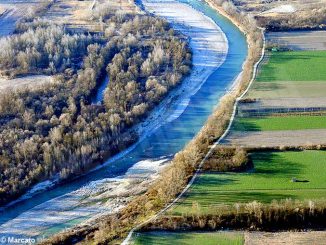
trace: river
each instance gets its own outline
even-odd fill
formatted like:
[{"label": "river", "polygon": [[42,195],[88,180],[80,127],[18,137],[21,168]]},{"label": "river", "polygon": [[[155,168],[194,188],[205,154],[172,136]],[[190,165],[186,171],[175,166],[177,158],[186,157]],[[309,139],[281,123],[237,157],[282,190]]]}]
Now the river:
[{"label": "river", "polygon": [[[37,236],[52,234],[81,222],[99,212],[102,207],[100,204],[89,207],[79,207],[78,211],[70,212],[70,208],[74,205],[74,199],[81,198],[71,194],[85,189],[91,193],[85,186],[94,183],[92,186],[96,188],[98,183],[107,179],[116,180],[118,176],[124,176],[136,172],[144,166],[150,165],[150,168],[159,167],[185,146],[196,134],[201,128],[218,103],[219,99],[225,94],[241,71],[243,63],[247,54],[247,44],[244,36],[236,26],[205,3],[198,0],[180,0],[180,2],[185,3],[209,17],[222,29],[228,41],[228,51],[223,64],[215,64],[220,67],[210,74],[207,80],[198,87],[184,103],[169,107],[165,114],[173,116],[163,124],[157,127],[140,142],[129,149],[122,157],[109,160],[107,164],[102,167],[68,183],[58,186],[53,189],[36,195],[29,199],[19,202],[4,210],[0,215],[0,235],[16,235],[24,229],[29,230],[29,234]],[[62,211],[60,219],[55,219],[57,211]],[[200,64],[205,67],[212,64]],[[42,215],[48,209],[47,216]],[[48,219],[49,215],[56,221]],[[115,183],[112,188],[120,184]],[[103,212],[108,210],[103,207]],[[34,227],[37,232],[33,233]]]}]

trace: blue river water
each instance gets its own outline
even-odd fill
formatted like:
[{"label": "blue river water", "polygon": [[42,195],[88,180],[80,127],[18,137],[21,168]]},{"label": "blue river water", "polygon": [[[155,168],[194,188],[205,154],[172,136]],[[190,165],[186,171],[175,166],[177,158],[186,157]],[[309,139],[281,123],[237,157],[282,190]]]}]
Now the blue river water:
[{"label": "blue river water", "polygon": [[105,77],[98,88],[97,92],[93,98],[92,100],[92,104],[99,104],[103,101],[104,97],[105,90],[109,83],[109,78],[110,77],[106,76]]},{"label": "blue river water", "polygon": [[[219,99],[223,96],[240,72],[248,51],[245,37],[236,26],[232,24],[229,20],[219,14],[209,6],[200,0],[179,0],[182,2],[187,3],[211,18],[217,23],[223,31],[228,39],[229,49],[225,62],[211,75],[196,94],[192,96],[189,104],[181,116],[171,122],[165,124],[159,128],[123,157],[107,165],[100,169],[85,175],[68,183],[60,185],[51,190],[38,194],[32,198],[19,202],[4,210],[0,215],[0,225],[16,217],[20,214],[34,207],[51,199],[73,191],[92,181],[113,177],[124,174],[131,166],[140,161],[148,159],[156,159],[161,157],[172,156],[183,148],[196,134],[201,128],[218,103]],[[104,85],[101,89],[105,89]]]}]

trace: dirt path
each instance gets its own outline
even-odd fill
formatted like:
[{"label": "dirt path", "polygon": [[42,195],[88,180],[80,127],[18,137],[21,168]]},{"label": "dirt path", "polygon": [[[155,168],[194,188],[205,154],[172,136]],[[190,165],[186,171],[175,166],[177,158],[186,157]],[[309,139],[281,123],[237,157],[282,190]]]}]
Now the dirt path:
[{"label": "dirt path", "polygon": [[307,130],[296,130],[274,131],[250,132],[231,131],[221,144],[226,145],[233,145],[247,147],[252,147],[256,148],[261,147],[267,147],[290,146],[306,146],[313,145],[326,144],[326,129],[311,129]]}]

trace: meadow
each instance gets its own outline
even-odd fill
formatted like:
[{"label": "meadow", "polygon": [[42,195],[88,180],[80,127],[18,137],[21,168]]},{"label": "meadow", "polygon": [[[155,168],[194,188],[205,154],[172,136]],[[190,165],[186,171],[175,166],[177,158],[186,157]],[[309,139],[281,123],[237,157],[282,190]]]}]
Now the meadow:
[{"label": "meadow", "polygon": [[189,232],[185,233],[167,232],[146,232],[142,233],[135,233],[133,241],[133,245],[168,245],[174,244],[187,245],[203,245],[201,244],[210,245],[240,245],[244,244],[244,239],[243,234],[235,232]]},{"label": "meadow", "polygon": [[265,62],[261,67],[255,82],[253,84],[246,96],[248,98],[265,98],[310,97],[322,97],[326,95],[326,69],[323,67],[326,62],[326,51],[288,51],[284,52],[271,52]]},{"label": "meadow", "polygon": [[261,131],[284,130],[293,130],[316,129],[322,129],[326,128],[326,116],[292,115],[288,115],[284,116],[274,116],[258,117],[260,118],[254,117],[237,117],[232,126],[232,129],[238,131]]},{"label": "meadow", "polygon": [[182,201],[173,208],[170,212],[175,214],[190,213],[196,211],[208,212],[213,211],[215,207],[218,208],[222,205],[258,201],[264,203],[269,203],[275,200],[281,200],[289,198],[297,200],[318,199],[322,199],[326,198],[326,151],[302,151],[300,152],[262,152],[252,153],[251,157],[254,165],[253,169],[247,172],[239,173],[233,173],[229,172],[223,173],[202,173],[197,179]]},{"label": "meadow", "polygon": [[285,52],[271,52],[268,62],[264,65],[258,75],[256,82],[289,81],[296,81],[300,82],[311,81],[326,81],[326,71],[325,67],[326,59],[326,51],[289,51]]}]

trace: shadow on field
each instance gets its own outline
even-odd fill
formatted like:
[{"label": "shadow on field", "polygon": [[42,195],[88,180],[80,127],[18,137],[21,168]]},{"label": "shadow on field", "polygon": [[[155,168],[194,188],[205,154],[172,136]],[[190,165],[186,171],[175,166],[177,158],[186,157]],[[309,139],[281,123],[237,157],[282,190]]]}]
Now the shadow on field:
[{"label": "shadow on field", "polygon": [[252,160],[254,165],[254,173],[261,176],[268,178],[272,177],[275,178],[281,177],[283,178],[285,177],[290,179],[299,175],[303,172],[302,170],[304,166],[299,163],[290,161],[284,157],[281,156],[276,153],[272,152],[261,152],[259,153],[255,153],[251,155]]},{"label": "shadow on field", "polygon": [[[241,121],[241,118],[239,118],[235,120],[232,126],[231,130],[238,131],[261,131],[261,128],[256,125],[253,121],[244,120],[246,119],[244,117]],[[258,118],[257,119],[258,121]]]},{"label": "shadow on field", "polygon": [[[218,196],[219,203],[229,204],[240,203],[246,203],[256,201],[266,203],[270,203],[274,200],[278,200],[290,198],[294,200],[296,196],[294,195],[275,193],[271,193],[267,191],[261,190],[263,191],[245,191],[227,192],[219,193]],[[205,200],[208,197],[204,197]],[[215,203],[210,203],[213,204]]]},{"label": "shadow on field", "polygon": [[263,82],[259,83],[254,83],[253,87],[252,85],[252,90],[254,90],[264,92],[269,92],[277,90],[286,88],[286,86],[279,84],[281,83],[271,82]]},{"label": "shadow on field", "polygon": [[[325,56],[315,54],[311,56],[310,55],[298,54],[296,55],[292,54],[288,55],[288,51],[285,55],[283,52],[276,52],[272,54],[272,58],[269,63],[263,66],[257,77],[256,82],[270,82],[278,80],[277,75],[280,70],[278,68],[282,67],[289,70],[287,71],[292,78],[291,74],[296,75],[300,68],[295,65],[300,64],[300,66],[304,66],[304,64],[312,68],[312,73],[314,68],[313,64],[317,60],[321,58],[325,58]],[[288,80],[293,80],[291,79],[285,79]],[[294,81],[298,79],[293,79]]]}]

